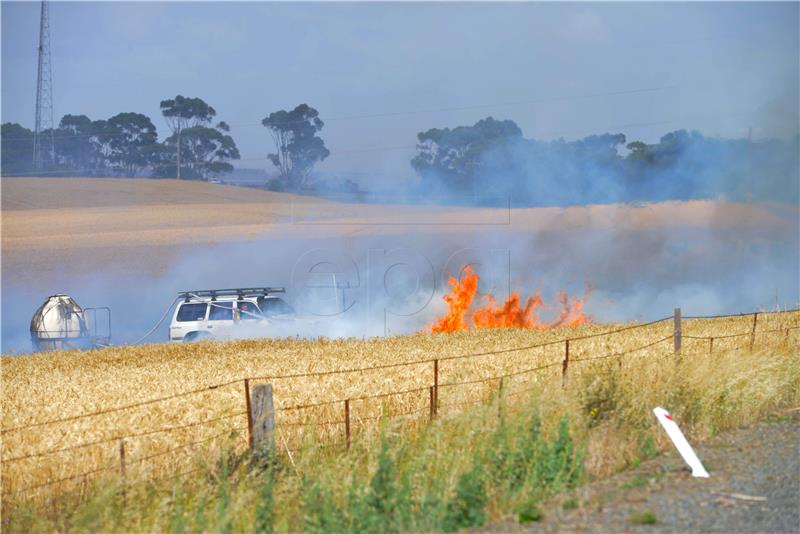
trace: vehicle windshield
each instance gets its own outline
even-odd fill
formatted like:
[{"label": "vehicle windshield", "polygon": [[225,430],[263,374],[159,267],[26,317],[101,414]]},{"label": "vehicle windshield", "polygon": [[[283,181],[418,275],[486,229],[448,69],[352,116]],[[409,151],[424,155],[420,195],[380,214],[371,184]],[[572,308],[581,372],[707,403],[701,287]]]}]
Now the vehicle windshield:
[{"label": "vehicle windshield", "polygon": [[257,300],[262,311],[262,315],[269,317],[270,316],[289,314],[293,314],[294,310],[291,306],[281,299],[277,297],[261,297]]},{"label": "vehicle windshield", "polygon": [[205,303],[183,303],[179,309],[176,320],[180,322],[197,321],[201,321],[205,319],[207,304]]}]

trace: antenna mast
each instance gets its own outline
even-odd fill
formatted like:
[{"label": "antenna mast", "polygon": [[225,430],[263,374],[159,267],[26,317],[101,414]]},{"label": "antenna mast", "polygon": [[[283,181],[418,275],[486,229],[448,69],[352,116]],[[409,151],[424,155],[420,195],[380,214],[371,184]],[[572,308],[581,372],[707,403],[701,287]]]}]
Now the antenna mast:
[{"label": "antenna mast", "polygon": [[33,161],[35,170],[43,170],[46,161],[55,162],[52,90],[52,76],[50,46],[49,11],[49,0],[42,0],[41,5],[40,30],[38,53],[36,111],[33,153]]}]

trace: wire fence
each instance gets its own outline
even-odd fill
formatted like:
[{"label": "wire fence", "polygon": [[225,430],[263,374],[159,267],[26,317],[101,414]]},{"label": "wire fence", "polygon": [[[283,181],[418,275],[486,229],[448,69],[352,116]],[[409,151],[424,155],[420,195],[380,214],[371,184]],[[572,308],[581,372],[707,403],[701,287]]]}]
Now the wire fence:
[{"label": "wire fence", "polygon": [[0,430],[0,435],[42,426],[51,425],[78,420],[79,419],[98,416],[120,411],[128,410],[144,406],[163,402],[180,397],[213,390],[234,384],[240,383],[244,379],[239,379],[208,386],[170,395],[129,404],[71,416],[41,422],[37,422],[10,428]]},{"label": "wire fence", "polygon": [[[570,357],[570,350],[578,341],[614,335],[659,324],[677,318],[673,316],[608,331],[522,346],[495,350],[442,356],[388,364],[313,372],[250,376],[163,396],[79,414],[0,429],[1,436],[23,434],[27,431],[145,407],[183,397],[216,391],[231,386],[243,384],[249,397],[249,383],[304,378],[320,378],[336,375],[357,375],[372,371],[428,365],[433,367],[432,383],[422,386],[280,406],[274,407],[274,413],[302,415],[304,411],[344,405],[345,417],[276,421],[276,429],[332,429],[341,438],[337,427],[345,427],[345,442],[321,443],[317,447],[340,445],[349,448],[351,439],[351,424],[363,425],[372,421],[427,417],[434,418],[440,409],[460,408],[484,404],[488,399],[479,398],[440,404],[439,391],[457,387],[483,384],[503,389],[505,380],[561,367],[562,380],[566,383],[570,364],[619,358],[680,338],[688,340],[708,341],[713,351],[713,341],[749,337],[751,351],[757,335],[784,333],[788,341],[789,332],[800,329],[800,325],[783,325],[779,328],[757,330],[758,316],[793,313],[800,310],[793,309],[779,312],[753,312],[746,314],[682,317],[696,321],[735,317],[753,317],[752,327],[747,331],[731,334],[705,335],[681,334],[679,314],[674,332],[632,347],[595,356]],[[106,472],[119,472],[124,479],[129,467],[217,441],[253,433],[248,410],[231,412],[187,423],[125,433],[114,433],[109,437],[86,441],[72,445],[24,453],[0,459],[4,476],[8,466],[20,462],[92,448],[113,445],[112,452],[120,451],[111,461],[93,469],[2,492],[2,496],[10,496],[73,481],[83,481]],[[439,382],[439,363],[528,351],[562,344],[566,351],[558,360],[522,368],[515,368],[491,375],[443,382]],[[247,416],[247,425],[226,425],[224,429],[204,438],[191,440],[139,456],[130,457],[126,447],[134,440],[222,423]],[[350,417],[350,403],[379,399],[397,398],[405,395],[416,396],[413,406],[402,406],[392,411],[383,406],[380,412]],[[505,391],[504,396],[524,394],[526,388],[515,391]],[[286,452],[297,452],[301,448],[291,448],[282,436]],[[679,340],[675,346],[679,353]]]}]

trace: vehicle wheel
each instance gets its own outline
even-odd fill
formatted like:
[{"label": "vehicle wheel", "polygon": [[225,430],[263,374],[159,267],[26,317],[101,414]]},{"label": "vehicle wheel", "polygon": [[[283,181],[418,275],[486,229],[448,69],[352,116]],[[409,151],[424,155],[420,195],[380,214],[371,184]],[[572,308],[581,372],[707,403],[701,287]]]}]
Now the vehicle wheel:
[{"label": "vehicle wheel", "polygon": [[189,333],[184,336],[183,341],[186,342],[194,342],[209,339],[212,337],[210,333],[201,331],[195,331]]}]

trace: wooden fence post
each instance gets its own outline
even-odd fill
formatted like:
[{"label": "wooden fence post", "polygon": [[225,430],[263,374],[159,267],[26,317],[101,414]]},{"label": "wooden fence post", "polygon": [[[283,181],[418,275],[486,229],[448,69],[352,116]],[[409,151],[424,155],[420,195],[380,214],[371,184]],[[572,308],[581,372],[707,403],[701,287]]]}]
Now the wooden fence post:
[{"label": "wooden fence post", "polygon": [[245,379],[244,382],[245,397],[246,403],[247,423],[248,439],[248,447],[251,451],[253,448],[253,422],[250,390],[249,383],[249,379]]},{"label": "wooden fence post", "polygon": [[438,371],[438,359],[435,359],[434,362],[434,414],[435,416],[438,412]]},{"label": "wooden fence post", "polygon": [[756,329],[758,316],[758,312],[755,312],[753,316],[753,322],[751,335],[750,346],[750,351],[752,352],[754,348]]},{"label": "wooden fence post", "polygon": [[709,348],[709,356],[712,356],[713,354],[713,350],[714,338],[713,336],[709,338],[710,343]]},{"label": "wooden fence post", "polygon": [[346,448],[348,450],[350,449],[351,443],[350,413],[350,403],[349,399],[344,401],[345,419]]},{"label": "wooden fence post", "polygon": [[502,409],[503,405],[504,381],[504,377],[500,377],[499,381],[498,396],[498,419],[502,422],[503,417],[503,413]]},{"label": "wooden fence post", "polygon": [[682,337],[681,310],[679,306],[674,309],[674,350],[675,354],[680,354],[681,351]]},{"label": "wooden fence post", "polygon": [[124,439],[120,439],[119,445],[120,467],[121,481],[121,485],[123,500],[126,496],[126,475],[125,444]]},{"label": "wooden fence post", "polygon": [[564,357],[562,361],[562,388],[566,387],[567,382],[569,359],[569,338],[565,342],[565,352]]},{"label": "wooden fence post", "polygon": [[435,409],[435,396],[434,387],[430,385],[429,389],[430,403],[430,420],[432,421],[434,418],[436,414]]},{"label": "wooden fence post", "polygon": [[252,425],[251,439],[252,443],[251,449],[257,451],[274,449],[274,439],[275,417],[273,399],[273,389],[271,384],[257,384],[252,389],[252,395],[248,420]]}]

